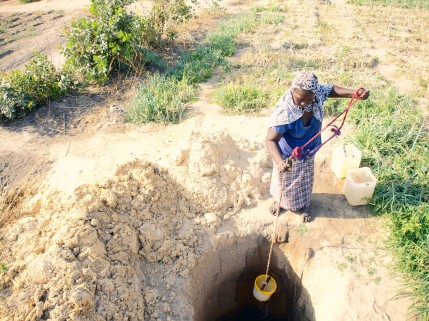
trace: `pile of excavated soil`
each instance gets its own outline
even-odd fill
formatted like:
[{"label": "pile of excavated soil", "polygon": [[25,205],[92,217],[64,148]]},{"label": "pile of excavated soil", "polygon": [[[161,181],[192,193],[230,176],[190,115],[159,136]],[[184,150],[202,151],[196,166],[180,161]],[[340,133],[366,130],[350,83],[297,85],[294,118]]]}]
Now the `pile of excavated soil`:
[{"label": "pile of excavated soil", "polygon": [[0,240],[7,272],[0,274],[2,304],[0,319],[23,320],[36,320],[43,319],[64,320],[68,318],[79,320],[189,320],[194,313],[189,301],[191,297],[185,293],[183,284],[191,278],[196,265],[211,247],[209,238],[244,206],[252,205],[268,188],[271,162],[262,145],[243,140],[236,143],[228,134],[216,132],[209,135],[193,132],[171,156],[169,168],[162,168],[150,162],[137,160],[121,166],[110,180],[92,185],[85,185],[78,188],[73,199],[68,199],[67,203],[56,194],[39,195],[36,202],[24,204],[22,209],[37,215],[24,218],[4,228]]}]

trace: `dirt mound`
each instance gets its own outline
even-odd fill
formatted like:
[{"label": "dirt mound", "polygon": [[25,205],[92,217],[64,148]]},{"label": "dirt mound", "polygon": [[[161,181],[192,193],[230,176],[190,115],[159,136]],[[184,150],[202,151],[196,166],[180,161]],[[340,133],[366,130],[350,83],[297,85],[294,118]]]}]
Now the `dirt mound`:
[{"label": "dirt mound", "polygon": [[28,320],[49,319],[60,320],[69,318],[83,320],[175,320],[188,319],[194,312],[187,303],[190,297],[186,295],[177,298],[177,293],[184,291],[185,280],[191,277],[194,267],[210,247],[209,236],[217,229],[228,224],[227,220],[244,206],[248,206],[268,188],[270,161],[261,145],[245,141],[235,142],[228,134],[217,132],[209,135],[193,132],[171,156],[169,168],[162,168],[152,163],[137,160],[121,166],[110,180],[98,184],[81,186],[76,191],[74,199],[64,203],[59,194],[43,195],[35,211],[39,214],[34,217],[26,217],[2,230],[1,245],[10,244],[9,248],[3,248],[2,262],[6,264],[8,270],[0,275],[2,287],[1,293],[3,304],[0,314],[3,319]]}]

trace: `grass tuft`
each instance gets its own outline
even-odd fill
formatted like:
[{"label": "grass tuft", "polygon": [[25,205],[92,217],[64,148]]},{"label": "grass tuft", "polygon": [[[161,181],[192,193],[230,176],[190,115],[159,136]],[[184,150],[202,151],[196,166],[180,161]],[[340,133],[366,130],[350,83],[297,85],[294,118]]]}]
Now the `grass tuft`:
[{"label": "grass tuft", "polygon": [[196,88],[185,79],[178,80],[173,77],[166,77],[155,73],[149,80],[139,88],[137,95],[128,113],[128,121],[135,123],[162,122],[160,123],[178,123],[182,118],[186,110],[186,103],[196,98]]},{"label": "grass tuft", "polygon": [[247,84],[243,85],[230,83],[228,84],[224,84],[217,89],[214,95],[215,102],[224,107],[226,111],[236,114],[240,114],[260,110],[268,106],[268,104],[270,97],[268,92],[260,88]]}]

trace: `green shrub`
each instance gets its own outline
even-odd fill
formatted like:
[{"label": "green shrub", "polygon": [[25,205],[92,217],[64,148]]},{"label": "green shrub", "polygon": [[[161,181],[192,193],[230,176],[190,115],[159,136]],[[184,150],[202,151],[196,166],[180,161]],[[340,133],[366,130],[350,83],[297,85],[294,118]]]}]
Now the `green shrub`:
[{"label": "green shrub", "polygon": [[166,37],[171,40],[175,37],[174,25],[191,17],[191,8],[182,0],[175,0],[171,2],[159,0],[155,2],[152,10],[145,16],[140,16],[127,11],[125,7],[137,0],[92,0],[89,17],[76,20],[72,22],[72,27],[66,31],[67,41],[64,51],[67,60],[66,64],[77,70],[90,82],[95,81],[102,84],[108,80],[112,72],[128,69],[137,72],[141,70],[146,60],[147,49],[158,47],[162,42],[162,38]]},{"label": "green shrub", "polygon": [[22,3],[29,3],[38,1],[40,0],[18,0]]},{"label": "green shrub", "polygon": [[56,70],[54,66],[48,59],[46,55],[37,54],[35,58],[25,65],[24,70],[15,70],[8,74],[3,74],[0,83],[0,118],[9,119],[21,118],[36,107],[48,101],[59,97],[72,90],[76,86],[70,74],[64,73],[62,74]]},{"label": "green shrub", "polygon": [[128,121],[136,123],[161,122],[162,123],[178,123],[182,118],[186,109],[186,103],[196,98],[197,89],[185,79],[179,80],[173,77],[167,77],[154,74],[141,86],[131,107],[128,112]]},{"label": "green shrub", "polygon": [[103,84],[106,81],[113,70],[128,67],[138,68],[143,62],[143,58],[141,54],[141,49],[139,45],[138,30],[139,21],[134,15],[127,13],[124,7],[134,1],[132,0],[93,0],[90,9],[91,16],[73,21],[71,29],[66,31],[67,41],[64,52],[67,59],[66,64],[81,72],[88,81],[96,81]]}]

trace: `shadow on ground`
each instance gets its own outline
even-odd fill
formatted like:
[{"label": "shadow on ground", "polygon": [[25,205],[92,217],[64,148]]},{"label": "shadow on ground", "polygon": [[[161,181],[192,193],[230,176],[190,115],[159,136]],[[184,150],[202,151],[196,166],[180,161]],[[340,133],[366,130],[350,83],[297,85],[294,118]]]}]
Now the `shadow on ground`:
[{"label": "shadow on ground", "polygon": [[320,217],[349,219],[364,218],[373,217],[373,212],[370,205],[364,206],[351,206],[347,201],[344,195],[340,194],[314,193],[310,205],[310,209],[313,215],[312,216],[316,219]]}]

